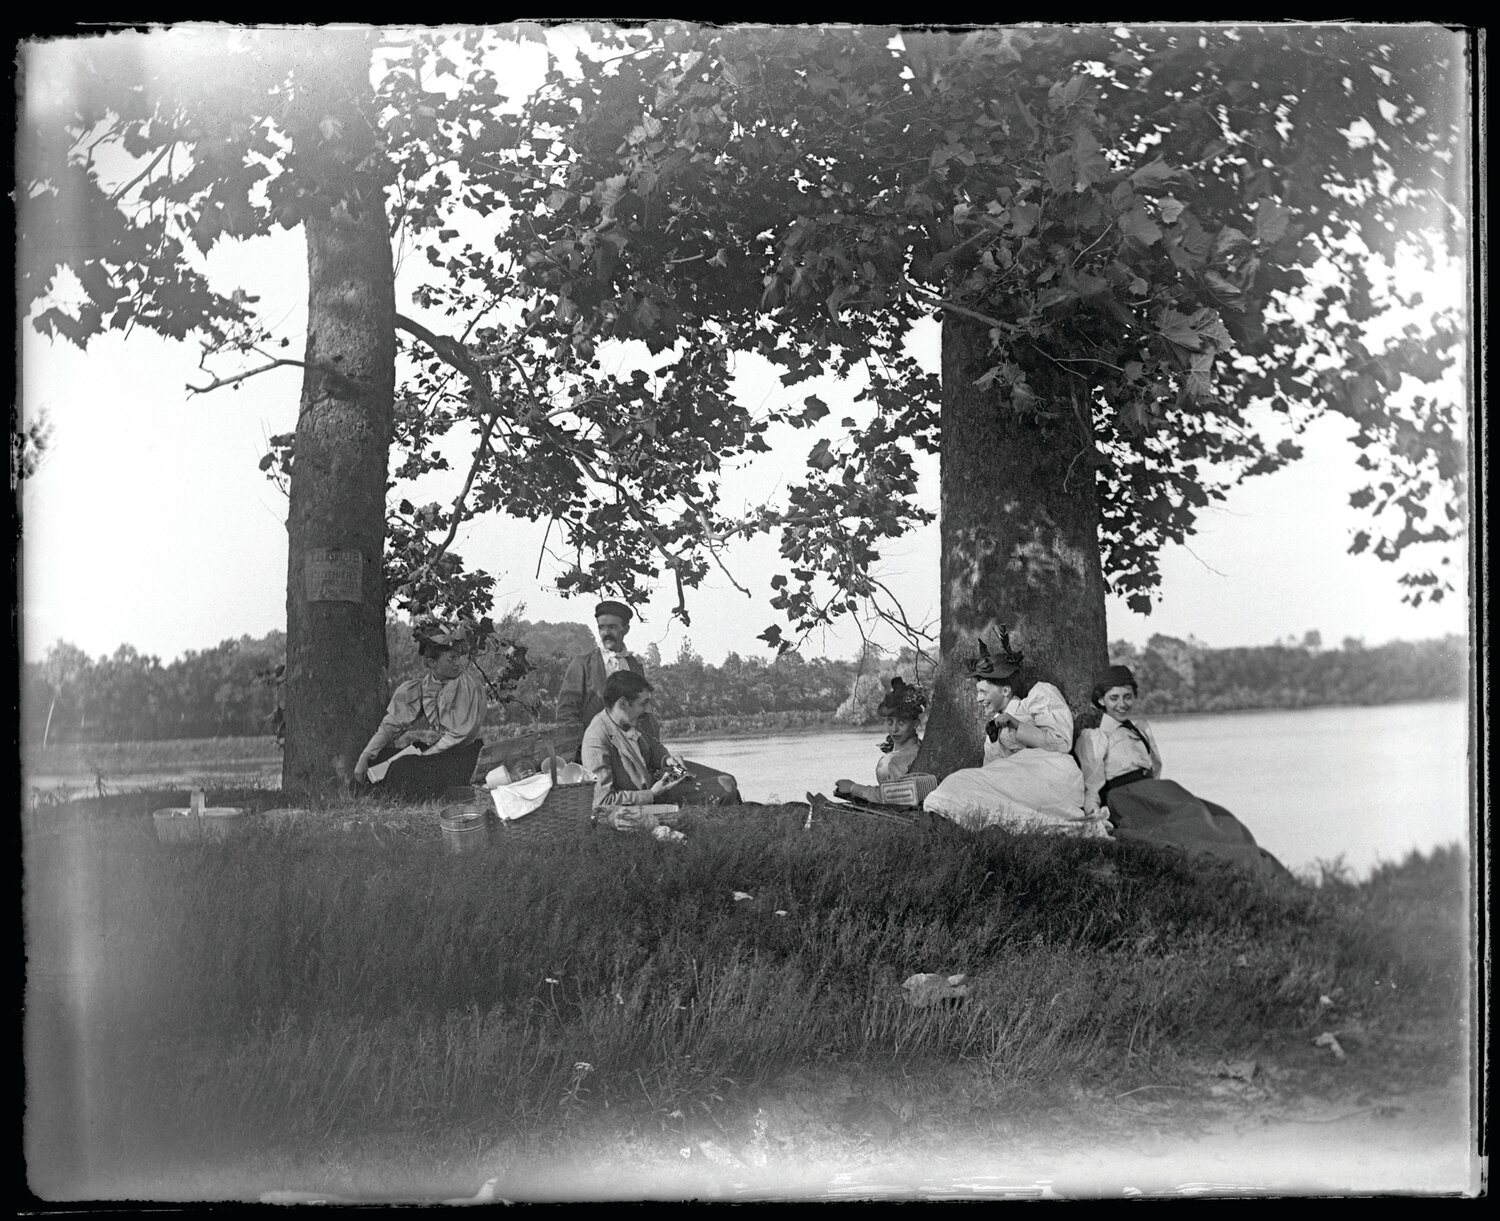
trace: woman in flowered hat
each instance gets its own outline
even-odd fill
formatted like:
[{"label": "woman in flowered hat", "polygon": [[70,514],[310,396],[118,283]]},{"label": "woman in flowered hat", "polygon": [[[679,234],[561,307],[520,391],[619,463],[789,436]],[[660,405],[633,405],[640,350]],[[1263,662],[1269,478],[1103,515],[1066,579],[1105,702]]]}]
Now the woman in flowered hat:
[{"label": "woman in flowered hat", "polygon": [[1161,779],[1162,759],[1151,725],[1142,717],[1131,714],[1139,690],[1130,668],[1114,664],[1097,676],[1092,693],[1093,702],[1102,710],[1100,725],[1082,732],[1075,748],[1084,779],[1086,811],[1106,816],[1117,838],[1144,841],[1234,862],[1268,875],[1290,877],[1284,866],[1256,843],[1252,834],[1233,814],[1217,804],[1199,799],[1177,782]]},{"label": "woman in flowered hat", "polygon": [[1073,717],[1058,687],[1044,681],[1028,681],[1022,669],[1022,654],[1011,650],[1007,627],[1001,626],[1001,651],[992,655],[983,640],[979,641],[980,657],[969,670],[978,703],[987,714],[983,766],[951,772],[923,802],[925,809],[974,830],[996,825],[1015,830],[1057,830],[1093,837],[1109,834],[1101,816],[1085,814],[1083,778],[1072,755]]},{"label": "woman in flowered hat", "polygon": [[[448,788],[471,783],[484,742],[479,736],[487,706],[484,685],[469,663],[469,638],[464,628],[450,629],[428,622],[413,630],[423,668],[422,674],[397,686],[382,722],[360,756],[354,772],[357,781],[378,780],[378,791],[416,801],[441,797]],[[396,748],[397,739],[410,731],[425,731],[425,738],[411,744],[410,754]]]},{"label": "woman in flowered hat", "polygon": [[841,797],[853,797],[865,802],[880,803],[884,800],[880,786],[904,778],[911,770],[921,745],[918,729],[926,704],[925,692],[920,686],[906,683],[899,675],[891,679],[890,688],[876,709],[877,714],[886,720],[888,736],[881,745],[882,756],[876,765],[876,785],[862,785],[847,779],[838,779],[835,784],[835,794]]}]

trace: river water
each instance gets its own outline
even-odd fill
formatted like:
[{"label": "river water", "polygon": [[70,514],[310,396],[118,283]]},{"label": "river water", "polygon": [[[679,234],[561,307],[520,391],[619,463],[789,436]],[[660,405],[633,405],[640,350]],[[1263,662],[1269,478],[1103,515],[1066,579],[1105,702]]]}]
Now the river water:
[{"label": "river water", "polygon": [[[1339,859],[1361,877],[1376,863],[1401,860],[1410,850],[1470,842],[1469,779],[1472,773],[1466,703],[1449,701],[1349,707],[1152,717],[1164,764],[1163,775],[1234,812],[1251,830],[1258,842],[1294,870]],[[872,784],[884,729],[797,732],[757,738],[721,738],[686,741],[679,748],[688,757],[733,772],[746,800],[802,800],[809,791],[832,794],[834,780],[843,777]]]}]

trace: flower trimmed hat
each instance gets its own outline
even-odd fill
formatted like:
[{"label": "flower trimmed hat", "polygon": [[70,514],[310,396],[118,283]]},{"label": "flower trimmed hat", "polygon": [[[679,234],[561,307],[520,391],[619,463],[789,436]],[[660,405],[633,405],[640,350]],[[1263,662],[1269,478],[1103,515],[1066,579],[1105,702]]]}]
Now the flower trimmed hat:
[{"label": "flower trimmed hat", "polygon": [[453,648],[462,648],[471,645],[471,636],[469,630],[462,624],[449,626],[431,617],[414,622],[412,635],[420,650],[438,652]]},{"label": "flower trimmed hat", "polygon": [[926,693],[920,685],[907,684],[900,676],[894,676],[891,681],[890,688],[876,709],[877,715],[884,717],[896,717],[902,720],[918,721],[926,707]]}]

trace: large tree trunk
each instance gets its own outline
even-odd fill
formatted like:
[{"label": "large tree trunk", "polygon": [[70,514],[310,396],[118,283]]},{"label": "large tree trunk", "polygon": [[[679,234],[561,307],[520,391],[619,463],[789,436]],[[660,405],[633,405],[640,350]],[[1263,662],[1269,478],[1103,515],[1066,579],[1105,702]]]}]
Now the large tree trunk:
[{"label": "large tree trunk", "polygon": [[999,403],[994,390],[974,388],[973,381],[988,365],[986,326],[950,315],[942,323],[941,484],[941,654],[924,741],[915,769],[943,776],[958,768],[979,765],[982,720],[965,670],[977,655],[976,637],[982,635],[994,651],[1001,623],[1009,626],[1012,647],[1025,653],[1024,674],[1057,685],[1076,713],[1087,706],[1092,677],[1107,661],[1104,585],[1098,541],[1099,513],[1094,468],[1078,456],[1085,443],[1076,429],[1023,417]]},{"label": "large tree trunk", "polygon": [[299,133],[297,155],[316,159],[336,205],[311,209],[305,219],[309,274],[309,300],[305,374],[295,441],[288,523],[287,624],[283,790],[324,793],[343,782],[383,713],[386,693],[385,592],[383,586],[386,488],[394,387],[394,280],[390,242],[381,182],[359,172],[373,129],[358,104],[371,98],[368,49],[361,40],[330,38],[323,60],[324,76],[302,95],[306,124]]}]

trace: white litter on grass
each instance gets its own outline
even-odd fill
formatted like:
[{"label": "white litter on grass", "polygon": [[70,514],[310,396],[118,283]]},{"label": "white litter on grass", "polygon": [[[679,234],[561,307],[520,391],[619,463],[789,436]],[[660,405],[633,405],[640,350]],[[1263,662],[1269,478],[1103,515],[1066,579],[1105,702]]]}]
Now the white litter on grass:
[{"label": "white litter on grass", "polygon": [[909,977],[902,985],[908,1001],[916,1007],[926,1007],[945,1001],[961,999],[969,994],[966,974],[944,975],[933,973],[918,973]]},{"label": "white litter on grass", "polygon": [[1213,1070],[1215,1076],[1248,1082],[1254,1078],[1258,1067],[1254,1060],[1238,1060],[1236,1061],[1220,1061],[1215,1064]]},{"label": "white litter on grass", "polygon": [[736,902],[749,900],[753,902],[754,896],[746,892],[740,891],[733,891],[732,896]]},{"label": "white litter on grass", "polygon": [[1325,1046],[1329,1048],[1336,1059],[1341,1061],[1346,1059],[1346,1055],[1335,1035],[1325,1031],[1313,1040],[1314,1046]]}]

